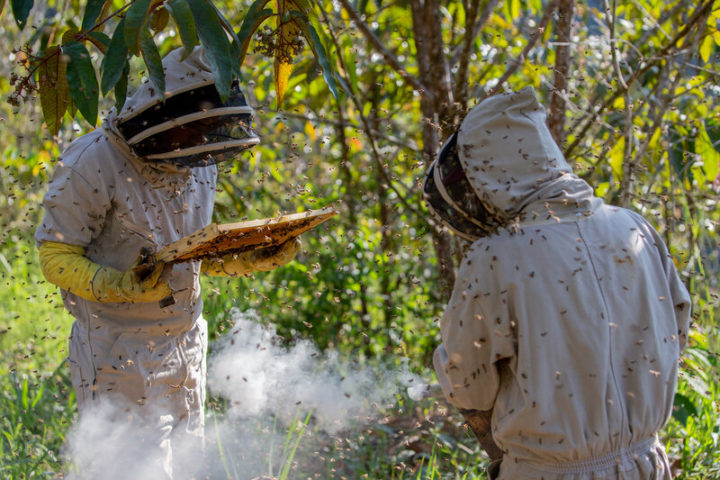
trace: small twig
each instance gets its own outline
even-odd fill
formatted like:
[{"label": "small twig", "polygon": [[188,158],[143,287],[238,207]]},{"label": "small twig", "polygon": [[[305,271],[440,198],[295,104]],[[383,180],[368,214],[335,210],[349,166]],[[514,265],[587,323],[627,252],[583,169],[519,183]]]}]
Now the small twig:
[{"label": "small twig", "polygon": [[485,98],[494,95],[501,91],[503,89],[503,85],[515,72],[521,65],[532,48],[534,47],[538,40],[542,35],[557,6],[559,0],[553,0],[545,7],[545,11],[535,31],[532,35],[527,44],[521,53],[512,63],[512,64],[498,81],[496,85],[487,93],[482,97]]},{"label": "small twig", "polygon": [[[680,39],[687,35],[692,27],[705,15],[716,0],[707,0],[706,3],[702,4],[693,14],[681,30],[664,46],[650,58],[644,60],[644,65],[640,68],[635,70],[630,78],[626,79],[626,83],[628,87],[658,63],[667,57]],[[620,85],[594,112],[586,121],[578,133],[574,135],[575,139],[572,144],[567,147],[564,153],[566,157],[571,156],[572,151],[578,146],[583,139],[585,135],[597,118],[607,108],[614,103],[617,98],[625,93],[625,89]],[[575,126],[579,126],[581,122],[577,122]]]}]

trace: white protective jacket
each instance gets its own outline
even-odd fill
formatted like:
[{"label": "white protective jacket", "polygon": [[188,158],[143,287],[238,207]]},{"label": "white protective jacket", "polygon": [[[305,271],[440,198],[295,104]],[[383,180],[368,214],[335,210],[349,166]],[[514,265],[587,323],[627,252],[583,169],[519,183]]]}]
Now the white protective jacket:
[{"label": "white protective jacket", "polygon": [[626,209],[605,205],[585,182],[573,174],[545,124],[545,114],[531,88],[490,98],[477,105],[459,127],[458,151],[476,195],[515,221],[511,226],[472,244],[462,260],[453,294],[441,322],[442,343],[434,354],[434,366],[448,401],[464,409],[493,410],[492,425],[495,441],[504,452],[499,479],[632,479],[671,478],[667,458],[656,437],[671,413],[676,383],[678,359],[689,329],[690,299],[661,237],[641,216]]},{"label": "white protective jacket", "polygon": [[[43,201],[46,215],[36,233],[36,242],[52,241],[82,246],[91,261],[126,271],[137,258],[142,247],[150,247],[153,251],[209,224],[214,204],[217,170],[215,166],[188,169],[167,165],[149,164],[136,157],[116,131],[118,117],[127,118],[161,100],[151,83],[146,82],[130,97],[119,117],[111,112],[101,127],[73,141],[64,152]],[[66,291],[61,292],[65,306],[75,318],[70,339],[68,359],[81,413],[95,403],[109,399],[117,403],[128,402],[147,411],[151,429],[158,433],[158,443],[165,443],[171,432],[178,431],[201,437],[204,423],[205,382],[207,329],[202,313],[199,278],[200,261],[176,264],[166,274],[174,294],[175,304],[161,309],[158,303],[100,303],[86,300]],[[171,53],[164,61],[167,89],[170,93],[212,83],[212,74],[199,49],[185,60],[180,62],[180,50]]]}]

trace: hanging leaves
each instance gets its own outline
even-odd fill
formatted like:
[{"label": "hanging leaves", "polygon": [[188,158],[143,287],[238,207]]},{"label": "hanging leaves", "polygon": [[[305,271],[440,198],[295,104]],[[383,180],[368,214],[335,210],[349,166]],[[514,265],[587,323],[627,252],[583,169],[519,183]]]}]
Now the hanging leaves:
[{"label": "hanging leaves", "polygon": [[199,42],[197,33],[191,10],[185,0],[172,0],[166,3],[166,6],[173,18],[181,38],[182,43],[185,50],[183,58],[187,57]]},{"label": "hanging leaves", "polygon": [[141,50],[143,58],[148,69],[149,75],[152,82],[158,90],[161,95],[165,92],[165,75],[163,69],[161,56],[153,39],[148,30],[144,30],[142,36]]},{"label": "hanging leaves", "polygon": [[78,109],[87,121],[94,126],[97,121],[99,89],[95,71],[91,61],[89,53],[86,47],[81,43],[76,41],[72,41],[62,46],[62,53],[69,57],[66,69],[66,75],[67,81],[72,87],[70,90],[71,96]]},{"label": "hanging leaves", "polygon": [[103,10],[106,0],[89,0],[85,9],[81,28],[83,31],[87,31],[95,25]]},{"label": "hanging leaves", "polygon": [[25,27],[29,14],[34,4],[33,0],[11,0],[11,5],[13,13],[16,23],[21,31]]},{"label": "hanging leaves", "polygon": [[334,98],[338,99],[338,92],[333,72],[325,49],[316,30],[312,25],[305,23],[304,26],[305,36],[309,41],[313,53],[321,68],[323,74],[323,78]]},{"label": "hanging leaves", "polygon": [[142,37],[142,33],[147,22],[149,10],[151,5],[151,0],[136,0],[127,11],[124,24],[124,33],[126,45],[130,52],[137,56],[140,56]]},{"label": "hanging leaves", "polygon": [[45,50],[42,61],[38,69],[38,80],[41,105],[44,119],[51,134],[56,135],[62,123],[62,118],[67,110],[69,98],[69,86],[66,77],[66,68],[65,63],[62,58],[62,54],[59,46],[52,46]]},{"label": "hanging leaves", "polygon": [[104,96],[116,85],[128,63],[127,58],[128,49],[124,37],[124,19],[118,25],[110,42],[101,65],[102,76],[101,81],[101,91]]},{"label": "hanging leaves", "polygon": [[161,5],[158,9],[154,10],[151,16],[150,21],[150,28],[156,33],[161,31],[165,29],[169,22],[169,11]]},{"label": "hanging leaves", "polygon": [[273,15],[273,11],[269,9],[264,8],[270,0],[256,0],[250,7],[244,18],[240,29],[237,35],[239,42],[239,64],[243,63],[249,44],[253,34],[266,19]]},{"label": "hanging leaves", "polygon": [[187,0],[191,12],[196,26],[198,35],[206,49],[206,54],[215,79],[217,91],[223,100],[229,97],[232,75],[237,69],[237,55],[233,54],[233,49],[229,42],[223,26],[217,14],[217,10],[206,0]]}]

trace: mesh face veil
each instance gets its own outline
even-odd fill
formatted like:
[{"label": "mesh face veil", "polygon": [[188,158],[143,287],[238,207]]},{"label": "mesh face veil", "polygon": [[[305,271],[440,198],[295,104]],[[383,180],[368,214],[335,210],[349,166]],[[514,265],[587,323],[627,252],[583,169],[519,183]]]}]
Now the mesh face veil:
[{"label": "mesh face veil", "polygon": [[424,197],[431,213],[440,223],[461,237],[470,241],[474,241],[491,233],[497,228],[498,223],[488,211],[481,200],[477,196],[466,176],[457,152],[457,133],[454,133],[443,146],[437,158],[431,165],[426,175],[423,190]]},{"label": "mesh face veil", "polygon": [[243,94],[236,81],[232,86],[230,97],[225,102],[221,100],[213,83],[175,95],[129,119],[119,124],[118,128],[135,153],[146,161],[170,163],[191,167],[202,166],[221,162],[232,158],[241,152],[259,143],[259,138],[252,128],[253,109],[247,105]]}]

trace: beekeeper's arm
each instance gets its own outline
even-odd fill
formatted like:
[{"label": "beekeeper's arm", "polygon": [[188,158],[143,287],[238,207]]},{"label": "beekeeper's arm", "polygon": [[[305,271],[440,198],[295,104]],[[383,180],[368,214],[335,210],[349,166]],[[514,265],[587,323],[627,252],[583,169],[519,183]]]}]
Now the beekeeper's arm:
[{"label": "beekeeper's arm", "polygon": [[293,238],[278,246],[270,247],[244,252],[237,254],[229,254],[219,258],[209,259],[203,260],[201,269],[202,273],[214,276],[222,276],[235,277],[244,275],[248,275],[256,271],[269,271],[281,266],[285,265],[292,260],[300,249],[301,244],[299,238]]},{"label": "beekeeper's arm", "polygon": [[85,257],[85,249],[80,246],[56,242],[46,241],[39,246],[40,263],[43,274],[48,281],[63,289],[90,301],[103,302],[128,302],[133,303],[158,301],[170,295],[171,291],[166,280],[161,278],[165,264],[161,263],[156,265],[142,278],[131,268],[127,271],[123,272],[111,267],[97,264]]},{"label": "beekeeper's arm", "polygon": [[482,262],[473,261],[471,265],[463,260],[453,293],[441,321],[442,344],[435,350],[433,361],[436,374],[448,401],[461,409],[486,411],[492,410],[499,387],[500,376],[498,362],[512,357],[515,351],[513,334],[506,306],[502,301],[503,294],[496,292],[486,296],[481,290],[476,279],[487,273],[476,271]]}]

